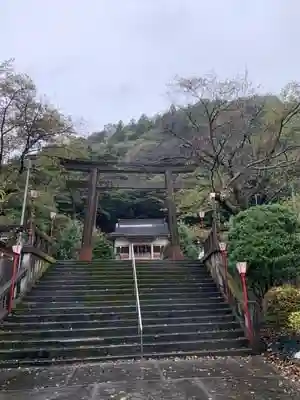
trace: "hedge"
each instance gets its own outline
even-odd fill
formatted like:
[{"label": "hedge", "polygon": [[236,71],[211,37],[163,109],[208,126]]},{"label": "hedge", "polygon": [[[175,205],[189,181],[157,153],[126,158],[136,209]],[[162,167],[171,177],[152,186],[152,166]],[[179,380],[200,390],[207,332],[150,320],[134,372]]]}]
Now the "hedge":
[{"label": "hedge", "polygon": [[281,328],[296,331],[300,331],[300,289],[297,288],[291,285],[284,285],[278,287],[272,288],[266,295],[264,301],[264,305],[265,321],[267,325],[279,329]]}]

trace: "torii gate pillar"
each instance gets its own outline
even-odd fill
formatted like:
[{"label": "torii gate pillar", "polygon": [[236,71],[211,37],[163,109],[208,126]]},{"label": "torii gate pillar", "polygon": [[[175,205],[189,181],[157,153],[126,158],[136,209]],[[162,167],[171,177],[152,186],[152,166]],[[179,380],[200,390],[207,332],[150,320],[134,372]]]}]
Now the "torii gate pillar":
[{"label": "torii gate pillar", "polygon": [[172,172],[171,170],[165,170],[165,183],[167,191],[167,198],[168,218],[170,234],[170,245],[167,251],[167,257],[173,260],[181,260],[185,258],[180,248],[180,241],[179,236],[177,219],[176,210],[176,205],[174,199],[173,183]]},{"label": "torii gate pillar", "polygon": [[97,202],[98,198],[97,193],[97,182],[98,172],[97,168],[93,168],[90,172],[89,177],[88,191],[87,206],[85,211],[84,228],[83,227],[82,243],[79,258],[82,261],[92,261],[92,241],[95,219],[97,211]]}]

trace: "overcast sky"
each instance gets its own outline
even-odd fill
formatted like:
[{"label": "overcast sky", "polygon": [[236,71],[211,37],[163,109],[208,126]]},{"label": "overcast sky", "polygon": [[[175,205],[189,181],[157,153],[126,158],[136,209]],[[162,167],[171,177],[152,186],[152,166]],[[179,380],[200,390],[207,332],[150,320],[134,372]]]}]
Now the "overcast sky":
[{"label": "overcast sky", "polygon": [[300,0],[80,0],[0,0],[1,34],[0,59],[15,58],[18,71],[29,73],[35,81],[41,93],[45,94],[66,113],[85,120],[87,131],[100,130],[104,124],[122,119],[126,121],[143,113],[153,114],[164,109],[168,104],[166,85],[176,76],[203,75],[213,69],[222,76],[231,76],[248,68],[252,80],[266,89],[276,91],[289,80],[300,80],[299,24],[300,10]]}]

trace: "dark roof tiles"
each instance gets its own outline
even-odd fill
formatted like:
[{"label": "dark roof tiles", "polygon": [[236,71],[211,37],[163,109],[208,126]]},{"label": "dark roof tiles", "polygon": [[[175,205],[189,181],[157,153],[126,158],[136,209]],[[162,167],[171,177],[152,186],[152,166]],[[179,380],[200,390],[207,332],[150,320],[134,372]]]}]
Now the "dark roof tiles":
[{"label": "dark roof tiles", "polygon": [[120,220],[115,229],[114,235],[127,236],[125,235],[146,236],[165,236],[169,234],[168,224],[162,219],[135,219],[137,220],[131,219],[126,220],[122,219],[124,220]]},{"label": "dark roof tiles", "polygon": [[118,222],[119,225],[142,225],[153,224],[155,225],[160,224],[164,224],[166,223],[164,219],[120,219]]}]

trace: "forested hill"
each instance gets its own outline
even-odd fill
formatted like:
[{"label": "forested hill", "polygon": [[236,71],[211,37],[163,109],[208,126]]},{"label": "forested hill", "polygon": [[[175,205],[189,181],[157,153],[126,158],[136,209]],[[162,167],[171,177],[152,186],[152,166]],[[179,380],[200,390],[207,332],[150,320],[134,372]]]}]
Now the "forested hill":
[{"label": "forested hill", "polygon": [[188,191],[179,201],[179,209],[194,213],[201,207],[208,208],[207,200],[209,191],[219,192],[218,199],[223,209],[232,214],[253,204],[271,202],[290,195],[291,185],[298,186],[300,127],[300,101],[298,84],[294,83],[287,85],[280,96],[268,95],[259,95],[243,81],[231,81],[221,82],[214,79],[182,80],[178,86],[193,99],[186,106],[180,107],[171,106],[167,112],[151,117],[142,115],[138,121],[132,121],[126,125],[121,121],[114,125],[108,125],[103,131],[94,133],[87,138],[94,157],[104,157],[139,162],[156,162],[161,161],[173,163],[181,162],[185,163],[194,162],[198,167],[195,176],[195,191]]},{"label": "forested hill", "polygon": [[[240,105],[241,99],[235,104],[230,103],[231,110],[222,108],[217,102],[205,99],[201,102],[185,107],[176,107],[172,105],[169,110],[153,116],[148,116],[144,114],[137,120],[132,119],[127,125],[121,122],[106,125],[103,130],[91,134],[87,137],[86,141],[93,158],[106,157],[110,154],[114,158],[127,162],[142,162],[149,163],[164,160],[171,163],[175,162],[184,163],[190,161],[191,152],[197,161],[196,152],[199,152],[198,146],[207,147],[212,147],[220,145],[225,135],[231,133],[230,143],[233,147],[239,139],[236,135],[238,130],[244,130],[246,125],[251,121],[252,125],[248,134],[249,141],[268,123],[269,115],[274,112],[273,118],[277,109],[283,107],[283,103],[276,96],[256,96],[249,98],[243,99],[242,110]],[[212,112],[219,114],[215,121],[210,121]],[[191,146],[198,150],[193,152]]]},{"label": "forested hill", "polygon": [[155,162],[164,157],[170,155],[175,158],[180,156],[180,150],[178,147],[178,140],[166,134],[163,123],[165,117],[168,113],[151,117],[142,115],[137,121],[133,120],[127,125],[120,121],[118,123],[107,125],[102,131],[93,133],[87,138],[87,142],[93,152],[94,156],[98,156],[109,153],[122,160],[128,162],[134,161],[139,162]]},{"label": "forested hill", "polygon": [[[231,215],[256,203],[266,203],[286,198],[291,192],[291,184],[298,192],[300,167],[299,160],[300,128],[300,85],[294,82],[287,85],[279,96],[270,95],[266,96],[258,95],[246,77],[230,80],[220,80],[215,76],[179,80],[175,86],[178,94],[178,106],[171,106],[168,111],[154,116],[143,115],[136,121],[125,124],[120,121],[106,126],[103,130],[84,137],[79,137],[71,117],[67,117],[49,103],[41,100],[34,82],[28,76],[17,73],[10,62],[0,64],[0,146],[1,216],[2,222],[19,222],[25,183],[26,159],[34,150],[36,157],[30,180],[30,188],[39,191],[39,198],[35,201],[36,217],[43,222],[50,210],[56,210],[64,218],[82,218],[84,210],[83,193],[71,191],[66,184],[66,175],[59,165],[58,158],[62,157],[147,163],[193,163],[198,167],[191,178],[194,188],[177,193],[176,199],[179,218],[188,215],[196,220],[199,210],[210,211],[209,192],[216,192],[220,209]],[[98,223],[107,230],[111,230],[117,218],[132,217],[160,217],[165,214],[163,196],[155,192],[149,193],[110,191],[101,194],[98,212]]]}]

